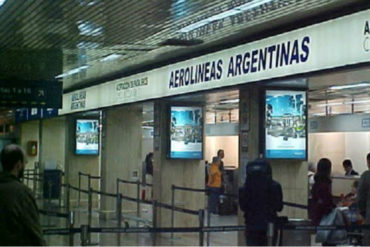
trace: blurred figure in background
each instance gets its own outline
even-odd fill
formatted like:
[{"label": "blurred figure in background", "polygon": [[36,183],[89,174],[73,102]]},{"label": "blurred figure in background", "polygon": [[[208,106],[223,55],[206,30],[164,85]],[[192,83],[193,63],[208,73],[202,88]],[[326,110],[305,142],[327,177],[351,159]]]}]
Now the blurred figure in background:
[{"label": "blurred figure in background", "polygon": [[221,193],[221,188],[222,184],[221,180],[222,178],[220,167],[220,159],[217,157],[213,157],[211,166],[210,166],[207,186],[209,191],[208,202],[208,206],[209,212],[214,214],[218,214],[219,197]]},{"label": "blurred figure in background", "polygon": [[345,160],[344,160],[342,164],[343,164],[343,167],[345,171],[345,176],[357,176],[360,174],[354,170],[353,169],[352,163],[351,160],[347,159]]},{"label": "blurred figure in background", "polygon": [[[360,178],[358,189],[357,200],[359,211],[361,215],[365,218],[365,224],[370,224],[370,170],[368,170],[364,172],[363,172]],[[363,245],[368,246],[370,245],[370,231],[368,230],[363,230],[364,234],[363,243]],[[368,153],[366,157],[367,165],[368,168],[370,169],[370,153]]]}]

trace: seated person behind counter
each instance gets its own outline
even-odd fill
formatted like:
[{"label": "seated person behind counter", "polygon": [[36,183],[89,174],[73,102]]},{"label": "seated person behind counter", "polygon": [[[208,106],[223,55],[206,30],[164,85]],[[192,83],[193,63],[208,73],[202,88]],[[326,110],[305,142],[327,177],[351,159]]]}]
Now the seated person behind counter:
[{"label": "seated person behind counter", "polygon": [[360,174],[354,170],[353,169],[352,163],[351,160],[347,159],[343,161],[343,167],[345,171],[345,176],[357,176]]}]

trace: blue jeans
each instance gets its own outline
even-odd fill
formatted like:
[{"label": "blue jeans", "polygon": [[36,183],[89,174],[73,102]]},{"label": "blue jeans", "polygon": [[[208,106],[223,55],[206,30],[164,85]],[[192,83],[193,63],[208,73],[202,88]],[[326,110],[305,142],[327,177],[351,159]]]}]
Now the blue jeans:
[{"label": "blue jeans", "polygon": [[209,192],[208,201],[208,208],[210,213],[218,213],[219,198],[221,190],[220,188],[210,187],[208,187],[210,194]]}]

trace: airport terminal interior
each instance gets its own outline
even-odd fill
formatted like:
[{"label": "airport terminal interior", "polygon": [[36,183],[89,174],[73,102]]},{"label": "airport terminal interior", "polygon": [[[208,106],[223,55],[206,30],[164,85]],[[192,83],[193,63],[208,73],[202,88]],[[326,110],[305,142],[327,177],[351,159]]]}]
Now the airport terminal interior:
[{"label": "airport terminal interior", "polygon": [[[37,203],[43,236],[48,245],[57,246],[246,246],[244,214],[239,205],[240,189],[252,175],[247,176],[247,164],[257,159],[267,160],[271,167],[273,180],[281,185],[284,205],[277,218],[282,222],[266,232],[269,245],[301,246],[320,245],[319,232],[313,225],[310,204],[315,203],[311,192],[314,172],[320,159],[327,158],[331,161],[331,193],[334,203],[353,228],[347,229],[337,245],[365,245],[366,231],[357,226],[370,224],[369,217],[353,221],[351,217],[359,215],[354,207],[356,199],[347,200],[346,194],[353,193],[353,186],[369,168],[366,157],[370,150],[370,2],[365,0],[186,0],[0,0],[0,149],[9,144],[21,145],[27,156],[27,162],[21,182],[28,187]],[[210,178],[213,163],[222,162],[219,190],[215,202]],[[350,160],[357,175],[347,176],[343,160]]]}]

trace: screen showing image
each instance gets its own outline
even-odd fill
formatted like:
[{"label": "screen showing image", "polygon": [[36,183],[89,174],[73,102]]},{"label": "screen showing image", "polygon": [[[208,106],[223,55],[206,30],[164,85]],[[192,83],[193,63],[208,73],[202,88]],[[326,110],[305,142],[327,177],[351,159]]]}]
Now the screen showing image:
[{"label": "screen showing image", "polygon": [[76,154],[87,155],[98,155],[99,153],[99,121],[97,120],[79,119],[80,120],[76,120]]},{"label": "screen showing image", "polygon": [[171,115],[170,138],[170,158],[189,159],[203,159],[203,135],[202,130],[203,124],[202,107],[182,107],[172,106],[171,109]]},{"label": "screen showing image", "polygon": [[265,158],[272,158],[301,159],[306,159],[306,118],[307,114],[306,97],[306,91],[289,91],[269,90],[266,91],[265,120]]}]

